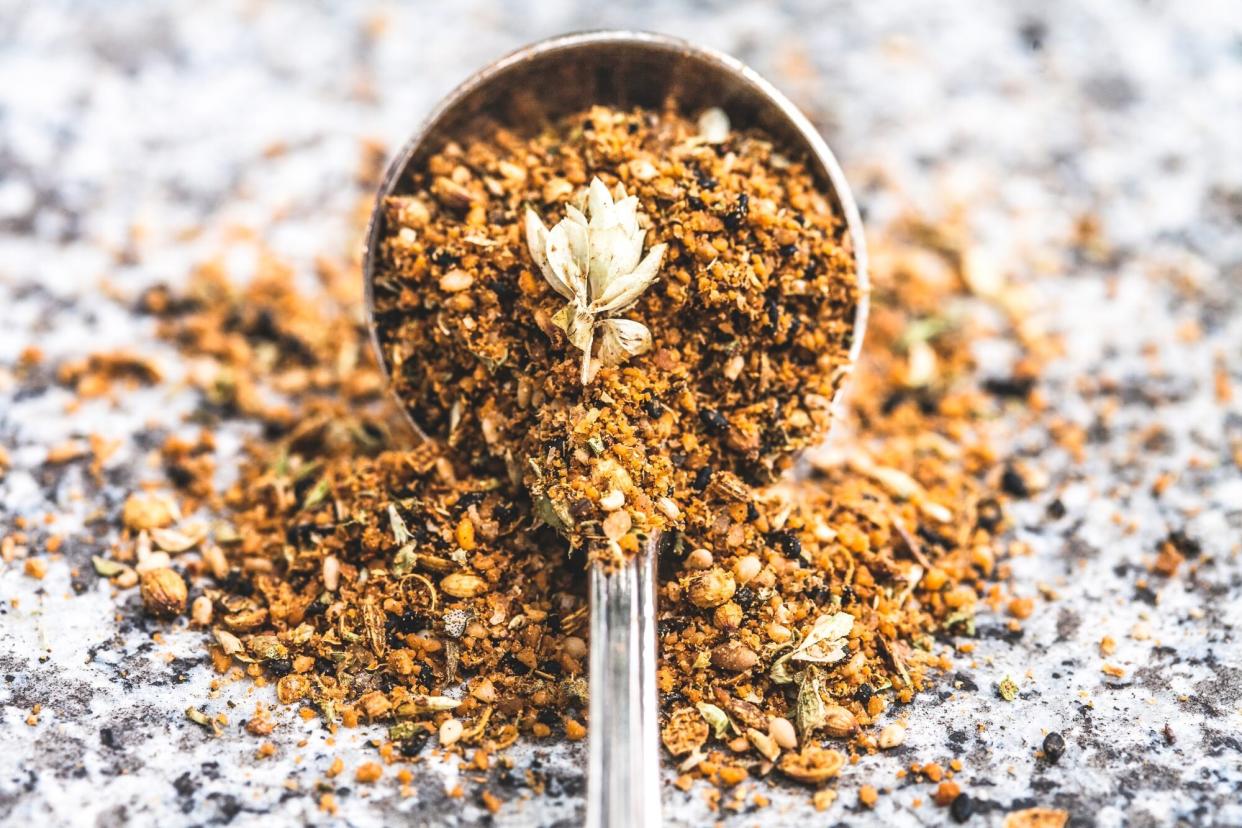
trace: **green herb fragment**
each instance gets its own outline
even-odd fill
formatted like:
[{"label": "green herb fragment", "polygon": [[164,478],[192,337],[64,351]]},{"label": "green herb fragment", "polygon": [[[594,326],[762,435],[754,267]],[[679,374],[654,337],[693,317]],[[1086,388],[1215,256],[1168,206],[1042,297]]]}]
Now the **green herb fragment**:
[{"label": "green herb fragment", "polygon": [[715,737],[719,740],[726,739],[731,728],[736,734],[737,729],[728,716],[720,707],[710,703],[701,702],[696,705],[703,718],[713,727]]},{"label": "green herb fragment", "polygon": [[1019,687],[1010,677],[1006,676],[998,685],[998,693],[1001,698],[1008,702],[1012,702],[1018,697],[1019,691]]},{"label": "green herb fragment", "polygon": [[414,551],[414,544],[408,543],[399,549],[394,558],[390,568],[393,573],[398,576],[404,576],[412,572],[416,565],[417,557]]},{"label": "green herb fragment", "polygon": [[111,578],[120,574],[125,571],[126,567],[120,563],[103,558],[99,556],[92,556],[92,562],[95,570],[98,575],[105,578]]},{"label": "green herb fragment", "polygon": [[815,622],[811,630],[803,640],[788,653],[777,660],[770,670],[770,677],[778,684],[789,683],[795,679],[794,672],[795,668],[789,661],[796,661],[814,664],[830,664],[839,661],[845,657],[848,647],[848,635],[854,625],[854,616],[844,612],[838,612],[831,615],[820,616]]},{"label": "green herb fragment", "polygon": [[390,740],[395,741],[402,741],[412,737],[418,732],[425,730],[421,722],[407,721],[400,722],[390,727],[388,733]]},{"label": "green herb fragment", "polygon": [[947,631],[952,631],[955,627],[960,628],[960,633],[968,637],[974,637],[975,633],[975,617],[973,609],[963,609],[955,612],[946,617],[942,624],[942,628]]},{"label": "green herb fragment", "polygon": [[330,486],[326,480],[320,480],[307,495],[303,502],[302,507],[303,510],[311,510],[323,502],[330,491]]},{"label": "green herb fragment", "polygon": [[828,711],[820,693],[820,670],[812,665],[802,673],[795,709],[795,726],[804,741],[827,723]]},{"label": "green herb fragment", "polygon": [[187,719],[203,727],[211,730],[218,736],[219,732],[210,716],[195,707],[188,707],[185,712]]},{"label": "green herb fragment", "polygon": [[540,495],[534,499],[534,510],[539,519],[558,531],[565,532],[574,524],[567,511],[563,513],[547,495]]}]

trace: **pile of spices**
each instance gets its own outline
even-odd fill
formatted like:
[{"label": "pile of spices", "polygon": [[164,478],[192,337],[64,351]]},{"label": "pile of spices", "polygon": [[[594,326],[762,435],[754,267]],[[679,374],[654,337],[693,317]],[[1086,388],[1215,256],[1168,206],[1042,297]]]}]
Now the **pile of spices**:
[{"label": "pile of spices", "polygon": [[[453,206],[413,197],[390,205],[419,225],[395,282],[421,278],[435,328],[417,328],[418,290],[407,285],[380,301],[380,320],[404,399],[414,400],[417,377],[435,387],[417,419],[451,435],[444,449],[412,439],[370,360],[348,269],[323,265],[324,295],[299,295],[288,267],[267,257],[247,285],[234,285],[215,262],[201,267],[185,292],[151,289],[140,303],[193,366],[189,378],[201,394],[198,439],[169,439],[161,450],[169,490],[134,492],[122,508],[117,542],[95,569],[121,589],[140,588],[148,610],[161,618],[185,616],[206,632],[214,667],[224,677],[274,684],[277,698],[331,728],[383,721],[390,730],[378,747],[384,764],[414,761],[426,749],[497,758],[518,739],[584,739],[586,732],[585,548],[565,542],[541,490],[510,462],[527,456],[522,429],[565,428],[564,440],[534,457],[590,502],[572,524],[584,527],[616,484],[569,467],[620,469],[640,483],[621,490],[635,526],[664,513],[659,620],[662,739],[684,789],[706,779],[720,808],[744,808],[754,782],[771,773],[817,787],[816,805],[831,802],[830,782],[858,752],[894,748],[905,739],[902,724],[870,728],[895,703],[908,702],[950,664],[952,638],[972,633],[975,607],[1004,601],[991,576],[1003,575],[1005,503],[1022,473],[996,454],[993,426],[1001,407],[1036,402],[1037,359],[1019,359],[1003,393],[979,374],[971,349],[983,334],[966,308],[981,292],[953,237],[914,222],[891,230],[875,254],[875,293],[869,342],[829,448],[812,450],[799,474],[759,486],[821,429],[835,380],[806,392],[789,389],[833,375],[804,360],[815,353],[840,366],[854,293],[829,213],[823,212],[822,237],[794,232],[796,269],[738,250],[721,215],[744,173],[752,193],[801,192],[802,175],[753,138],[736,136],[728,147],[690,138],[690,125],[672,116],[594,111],[565,150],[553,156],[498,133],[494,143],[446,155],[431,192],[470,192],[475,200]],[[554,178],[503,159],[599,157],[635,136],[662,143],[645,157],[657,174],[626,179],[667,246],[662,278],[649,286],[636,308],[658,344],[654,351],[595,369],[589,384],[552,318],[565,302],[533,269],[518,229],[519,206],[532,199],[546,217],[576,185],[537,195]],[[711,275],[704,243],[732,265],[719,273],[763,272],[784,298],[775,315],[758,314],[741,282],[727,287]],[[257,424],[233,483],[217,491],[214,428],[228,421]],[[445,362],[434,372],[397,358],[392,324],[444,346]],[[829,305],[794,298],[793,282],[816,277],[821,267],[845,279],[819,288]],[[470,243],[461,223],[433,220],[443,210],[464,208],[471,227],[505,236]],[[990,301],[1011,317],[1019,346],[1034,352],[1020,328],[1021,302],[990,292]],[[449,298],[436,290],[454,269],[486,275]],[[509,170],[508,184],[454,170],[473,153],[477,169]],[[76,384],[116,373],[106,359],[72,371]],[[461,348],[501,343],[493,369]],[[720,405],[726,438],[718,441],[702,401]],[[642,500],[660,492],[685,498],[674,512]],[[727,327],[728,343],[704,336],[708,317]],[[271,718],[257,715],[246,728],[261,737],[272,730]],[[747,229],[763,250],[779,234]],[[158,373],[126,371],[140,382],[163,382]],[[501,375],[514,398],[490,396]],[[669,147],[683,147],[692,160],[668,161]],[[783,170],[778,181],[760,185],[764,170]],[[536,385],[515,368],[542,372]],[[683,311],[700,322],[670,324]],[[805,405],[818,392],[826,407]]]},{"label": "pile of spices", "polygon": [[531,137],[493,126],[466,147],[450,144],[415,175],[408,193],[386,200],[386,229],[374,282],[376,323],[395,389],[416,421],[462,457],[467,466],[526,484],[541,518],[593,553],[619,558],[657,530],[687,526],[716,476],[764,484],[788,467],[794,452],[819,440],[829,425],[831,401],[846,373],[860,294],[846,228],[801,160],[782,157],[762,132],[730,130],[722,111],[710,110],[695,123],[670,104],[662,111],[591,109],[546,125]]},{"label": "pile of spices", "polygon": [[[148,609],[161,617],[185,613],[207,631],[213,662],[222,675],[274,683],[277,697],[334,726],[381,720],[390,728],[379,752],[386,763],[412,761],[424,750],[502,752],[517,739],[585,737],[585,560],[542,520],[522,484],[473,471],[427,444],[410,446],[399,415],[385,405],[379,372],[367,361],[364,332],[348,312],[294,292],[287,269],[269,260],[248,286],[233,286],[216,266],[203,266],[184,295],[153,289],[141,304],[160,319],[160,333],[191,356],[203,402],[194,419],[206,427],[198,440],[168,440],[161,452],[173,493],[136,492],[124,505],[122,537],[96,569],[122,588],[141,582]],[[909,249],[877,255],[877,304],[867,356],[858,373],[835,447],[812,452],[809,475],[754,489],[728,468],[716,469],[661,551],[660,672],[664,743],[687,789],[699,778],[720,786],[721,807],[741,807],[740,781],[775,773],[816,787],[834,778],[855,752],[896,747],[905,735],[900,725],[869,729],[893,703],[906,702],[951,663],[943,639],[972,631],[976,603],[1001,600],[984,582],[1006,550],[996,539],[1005,526],[1002,478],[1013,471],[992,450],[988,426],[1005,400],[985,391],[972,360],[970,318],[944,315],[969,292],[942,255],[927,252],[921,238]],[[214,491],[212,424],[235,418],[262,424],[233,485]],[[252,732],[270,732],[270,720],[255,721]]]}]

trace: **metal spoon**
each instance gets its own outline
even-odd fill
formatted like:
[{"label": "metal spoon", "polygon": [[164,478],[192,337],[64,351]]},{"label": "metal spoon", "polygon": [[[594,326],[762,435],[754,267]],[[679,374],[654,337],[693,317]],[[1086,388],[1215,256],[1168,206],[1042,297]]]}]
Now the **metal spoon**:
[{"label": "metal spoon", "polygon": [[[363,257],[367,313],[373,313],[373,284],[379,247],[384,234],[383,200],[409,186],[409,172],[418,169],[450,140],[465,141],[481,114],[508,124],[519,121],[532,93],[538,96],[544,112],[554,117],[598,104],[659,108],[670,93],[689,114],[710,107],[722,107],[736,127],[760,126],[786,153],[806,157],[824,192],[847,223],[861,291],[850,351],[851,367],[860,352],[868,311],[868,281],[861,219],[837,161],[810,121],[786,98],[756,72],[728,55],[669,36],[633,31],[600,31],[559,36],[519,49],[475,73],[444,99],[397,155],[380,186]],[[587,825],[635,828],[660,825],[659,734],[656,682],[655,587],[657,536],[631,563],[612,573],[593,565],[590,574],[590,718]],[[388,372],[373,317],[369,320],[372,342],[382,370]]]}]

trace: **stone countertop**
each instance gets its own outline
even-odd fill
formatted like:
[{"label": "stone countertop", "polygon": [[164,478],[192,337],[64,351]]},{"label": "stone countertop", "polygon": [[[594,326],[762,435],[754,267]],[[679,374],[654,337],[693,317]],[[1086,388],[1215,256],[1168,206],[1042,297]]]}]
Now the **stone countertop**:
[{"label": "stone countertop", "polygon": [[[197,632],[158,630],[90,573],[90,555],[107,547],[104,522],[136,482],[154,476],[145,458],[194,406],[192,394],[163,385],[66,410],[71,394],[39,371],[16,378],[20,350],[37,343],[47,364],[120,345],[152,354],[174,381],[187,366],[115,297],[184,277],[239,226],[258,229],[269,247],[308,274],[316,254],[351,244],[361,141],[395,147],[436,100],[469,72],[519,44],[562,31],[601,27],[645,28],[685,35],[734,53],[771,77],[822,125],[874,227],[910,209],[932,219],[960,216],[978,250],[1037,294],[1031,323],[1063,334],[1064,350],[1040,384],[1052,410],[1088,431],[1082,459],[1072,460],[1036,428],[1018,434],[1014,451],[1038,457],[1052,485],[1014,507],[1015,534],[1032,552],[1012,561],[1016,583],[1058,593],[1014,635],[997,616],[980,617],[977,650],[951,682],[900,710],[911,722],[905,746],[847,768],[831,811],[817,816],[804,789],[777,784],[770,808],[727,817],[726,824],[923,825],[947,822],[925,785],[898,782],[894,771],[912,762],[963,760],[958,782],[980,801],[971,825],[1000,824],[1005,812],[1035,804],[1069,809],[1072,825],[1242,825],[1242,472],[1242,407],[1217,385],[1242,385],[1242,31],[1233,2],[980,4],[965,1],[844,3],[653,0],[634,8],[588,2],[324,3],[40,3],[0,0],[0,325],[0,440],[13,462],[0,484],[0,536],[18,515],[58,518],[30,531],[36,548],[53,529],[68,539],[41,582],[0,563],[0,822],[8,824],[326,824],[307,793],[338,752],[350,768],[373,754],[363,728],[328,746],[322,728],[280,710],[275,759],[255,762],[256,740],[235,727],[216,739],[183,717],[191,705],[241,721],[265,692],[239,684],[208,700],[209,671]],[[389,782],[339,793],[340,821],[352,825],[574,824],[582,818],[582,749],[549,745],[519,749],[519,766],[539,768],[552,795],[535,799],[512,779],[509,804],[493,819],[474,801],[445,798],[459,770],[430,761],[407,799]],[[92,433],[123,441],[98,486],[81,463],[47,465],[47,448]],[[1191,573],[1153,580],[1145,569],[1161,541],[1173,533],[1201,559]],[[670,825],[712,823],[701,794],[665,788]],[[1035,756],[1047,730],[1062,732],[1068,749],[1055,766]],[[1105,676],[1098,641],[1114,637],[1123,678]],[[864,781],[889,789],[874,811],[860,810],[855,792]],[[1099,231],[1097,256],[1074,244],[1090,215]],[[1000,702],[993,688],[1007,674],[1022,687],[1016,702]],[[225,263],[241,275],[254,261],[240,250]],[[980,352],[984,367],[1012,358],[1002,348]],[[221,435],[221,454],[235,453],[240,433]],[[1156,497],[1152,483],[1168,473],[1174,481]],[[1149,641],[1130,637],[1137,622],[1150,628]]]}]

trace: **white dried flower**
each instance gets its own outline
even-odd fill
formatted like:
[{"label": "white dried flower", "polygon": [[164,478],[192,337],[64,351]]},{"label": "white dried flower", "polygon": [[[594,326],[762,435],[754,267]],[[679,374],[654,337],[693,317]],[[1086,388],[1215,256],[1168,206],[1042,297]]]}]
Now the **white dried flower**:
[{"label": "white dried flower", "polygon": [[657,243],[642,257],[646,231],[638,227],[638,197],[628,195],[619,183],[614,195],[599,178],[594,178],[579,206],[566,205],[566,217],[549,231],[532,208],[526,211],[526,232],[529,251],[550,286],[569,302],[552,320],[565,331],[571,342],[583,351],[582,382],[586,385],[592,377],[591,363],[594,341],[599,338],[598,361],[603,365],[614,365],[650,349],[652,341],[651,331],[642,323],[610,316],[628,310],[656,277],[667,246]]}]

